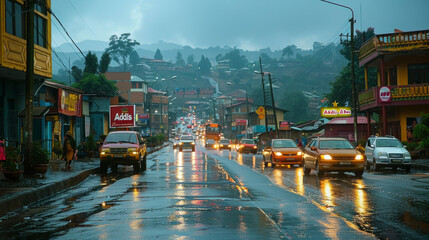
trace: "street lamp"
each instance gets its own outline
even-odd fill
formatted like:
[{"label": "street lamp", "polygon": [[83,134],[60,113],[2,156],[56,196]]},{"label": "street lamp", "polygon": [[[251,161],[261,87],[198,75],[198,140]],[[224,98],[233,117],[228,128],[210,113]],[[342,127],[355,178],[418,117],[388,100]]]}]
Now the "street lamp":
[{"label": "street lamp", "polygon": [[355,77],[354,68],[354,24],[355,22],[354,17],[354,13],[353,9],[347,6],[339,4],[325,0],[321,0],[321,1],[341,7],[349,9],[351,11],[352,15],[351,19],[349,20],[351,24],[350,29],[351,35],[350,44],[351,52],[351,71],[352,91],[352,111],[354,122],[354,140],[357,144],[357,116],[356,95]]}]

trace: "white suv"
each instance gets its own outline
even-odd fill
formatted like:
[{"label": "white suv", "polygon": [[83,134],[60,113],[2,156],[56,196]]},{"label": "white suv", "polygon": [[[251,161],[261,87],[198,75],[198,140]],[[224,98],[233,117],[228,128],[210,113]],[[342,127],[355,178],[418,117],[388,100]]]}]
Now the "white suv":
[{"label": "white suv", "polygon": [[409,172],[411,168],[411,157],[409,152],[405,148],[399,140],[392,136],[381,137],[371,136],[367,141],[365,149],[365,153],[367,161],[366,169],[369,170],[372,165],[375,172],[376,170],[387,167],[391,167],[395,172],[398,167],[404,169]]}]

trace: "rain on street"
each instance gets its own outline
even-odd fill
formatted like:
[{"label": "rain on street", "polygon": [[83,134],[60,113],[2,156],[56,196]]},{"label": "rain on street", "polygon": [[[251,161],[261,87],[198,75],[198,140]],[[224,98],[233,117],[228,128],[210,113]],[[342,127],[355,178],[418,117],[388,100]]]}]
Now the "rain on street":
[{"label": "rain on street", "polygon": [[320,180],[313,174],[305,177],[301,168],[277,167],[263,168],[261,154],[239,154],[235,151],[207,150],[198,145],[196,152],[173,150],[171,145],[149,156],[148,170],[140,175],[134,174],[130,167],[121,167],[118,172],[91,176],[80,185],[30,208],[19,212],[16,216],[2,222],[1,234],[7,238],[15,237],[65,239],[88,238],[108,239],[117,238],[123,239],[138,238],[181,239],[295,239],[299,238],[312,239],[369,239],[374,238],[405,239],[423,239],[427,231],[427,210],[423,203],[427,200],[427,175],[416,171],[412,175],[385,173],[375,174],[366,172],[361,179],[346,174],[342,176],[331,174]]}]

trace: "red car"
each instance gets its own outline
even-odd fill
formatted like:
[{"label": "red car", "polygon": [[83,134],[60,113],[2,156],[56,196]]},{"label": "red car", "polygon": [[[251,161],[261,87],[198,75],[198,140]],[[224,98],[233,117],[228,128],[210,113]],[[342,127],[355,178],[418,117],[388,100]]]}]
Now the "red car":
[{"label": "red car", "polygon": [[239,144],[237,149],[239,153],[247,152],[255,154],[257,153],[257,145],[254,140],[250,139],[242,139]]}]

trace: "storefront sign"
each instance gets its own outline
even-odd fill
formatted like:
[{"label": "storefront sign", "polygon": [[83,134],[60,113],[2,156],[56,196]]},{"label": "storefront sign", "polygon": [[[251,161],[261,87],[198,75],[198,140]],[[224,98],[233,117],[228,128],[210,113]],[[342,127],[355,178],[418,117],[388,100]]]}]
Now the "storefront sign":
[{"label": "storefront sign", "polygon": [[135,117],[135,105],[117,105],[115,106],[110,106],[109,116],[110,122],[110,128],[125,127],[135,127],[135,122],[136,124]]},{"label": "storefront sign", "polygon": [[328,118],[343,117],[347,117],[351,116],[351,107],[328,107],[326,108],[321,108],[321,116],[324,117]]},{"label": "storefront sign", "polygon": [[280,122],[279,130],[290,130],[290,123],[287,121],[284,121]]},{"label": "storefront sign", "polygon": [[45,117],[45,121],[58,121],[58,115],[46,115]]},{"label": "storefront sign", "polygon": [[246,126],[247,124],[247,119],[236,119],[235,122],[236,122],[236,126],[241,125],[242,125]]},{"label": "storefront sign", "polygon": [[75,116],[82,117],[82,96],[81,94],[73,93],[67,91],[60,88],[58,90],[58,112],[68,116]]},{"label": "storefront sign", "polygon": [[384,103],[385,102],[391,102],[391,91],[390,87],[388,87],[384,86],[386,87],[381,87],[379,90],[379,98],[380,102]]}]

